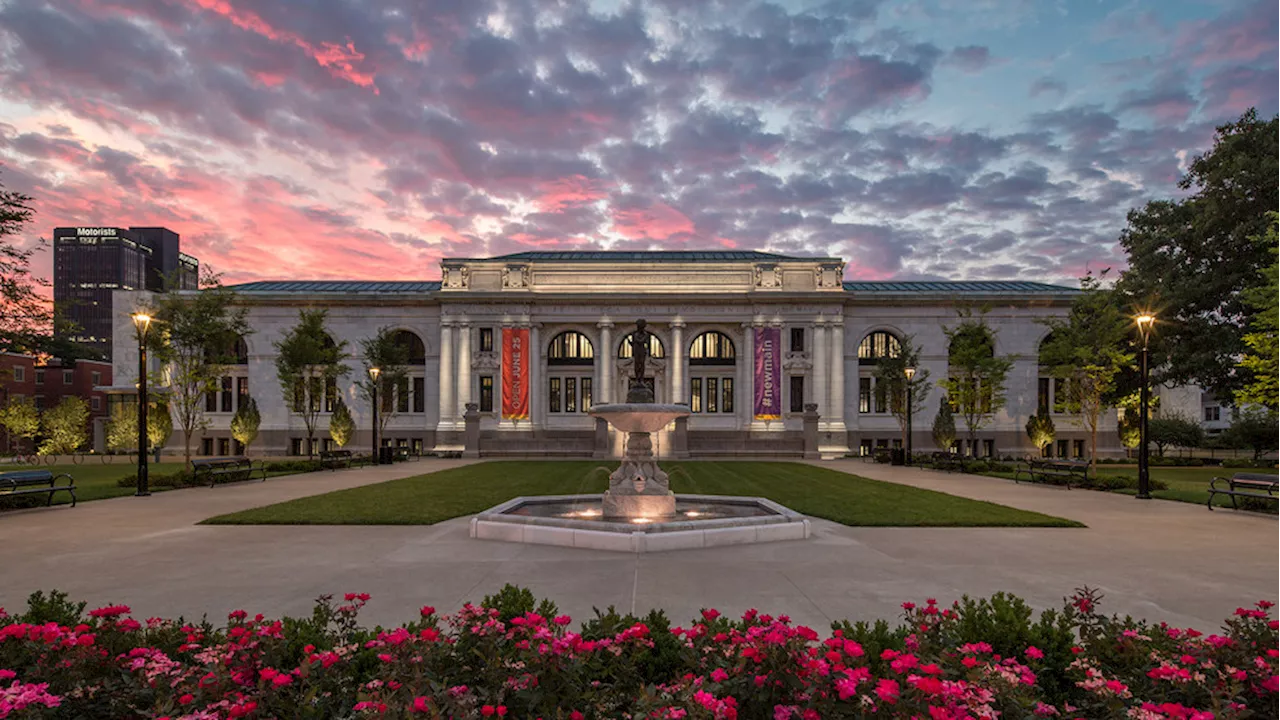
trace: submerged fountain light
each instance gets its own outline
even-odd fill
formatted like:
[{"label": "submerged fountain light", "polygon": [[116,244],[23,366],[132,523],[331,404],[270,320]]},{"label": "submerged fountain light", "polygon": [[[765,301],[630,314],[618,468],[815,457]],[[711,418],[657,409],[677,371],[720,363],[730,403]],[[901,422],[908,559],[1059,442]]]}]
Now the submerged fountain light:
[{"label": "submerged fountain light", "polygon": [[689,510],[684,513],[686,517],[698,517],[703,514],[698,511],[694,510]]},{"label": "submerged fountain light", "polygon": [[630,522],[637,524],[647,524],[653,522],[652,518],[644,517],[634,517],[636,518],[631,518]]},{"label": "submerged fountain light", "polygon": [[585,509],[577,512],[576,514],[581,517],[596,517],[601,515],[601,511],[594,509]]}]

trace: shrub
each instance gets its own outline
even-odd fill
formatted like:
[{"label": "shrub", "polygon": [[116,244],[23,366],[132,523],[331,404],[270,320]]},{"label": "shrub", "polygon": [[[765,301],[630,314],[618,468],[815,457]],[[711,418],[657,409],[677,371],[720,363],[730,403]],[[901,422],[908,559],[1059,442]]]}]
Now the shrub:
[{"label": "shrub", "polygon": [[1258,460],[1235,458],[1224,459],[1221,464],[1223,468],[1276,468],[1277,462],[1270,460]]},{"label": "shrub", "polygon": [[266,471],[270,473],[300,473],[317,471],[322,468],[318,460],[296,459],[298,460],[269,461],[264,464]]},{"label": "shrub", "polygon": [[[155,488],[191,487],[198,484],[191,474],[181,470],[171,473],[158,473],[148,470],[148,486]],[[127,488],[136,487],[138,480],[136,472],[116,480],[118,487]]]},{"label": "shrub", "polygon": [[640,619],[608,609],[572,632],[570,618],[520,608],[555,608],[522,589],[508,586],[479,606],[468,604],[453,616],[441,617],[429,606],[401,627],[365,629],[357,619],[370,596],[351,592],[339,603],[323,595],[309,618],[269,619],[234,610],[223,627],[156,618],[140,623],[123,604],[85,611],[60,593],[32,595],[26,614],[0,617],[0,714],[9,715],[21,697],[23,718],[213,717],[366,718],[376,717],[645,718],[729,719],[1035,717],[1140,718],[1277,718],[1277,630],[1269,601],[1236,610],[1216,635],[1098,613],[1101,595],[1085,587],[1059,608],[1036,613],[1022,599],[1004,594],[941,605],[934,600],[904,604],[901,622],[835,622],[829,635],[753,609],[734,620],[708,608],[686,626],[672,627],[657,610]]}]

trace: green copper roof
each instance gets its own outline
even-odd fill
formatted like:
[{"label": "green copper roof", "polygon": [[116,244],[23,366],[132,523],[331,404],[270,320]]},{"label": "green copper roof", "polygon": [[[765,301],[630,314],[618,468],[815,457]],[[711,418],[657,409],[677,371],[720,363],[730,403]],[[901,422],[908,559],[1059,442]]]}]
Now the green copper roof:
[{"label": "green copper roof", "polygon": [[260,281],[228,286],[229,290],[240,293],[327,293],[350,294],[417,294],[438,291],[442,285],[439,281]]},{"label": "green copper roof", "polygon": [[1078,294],[1080,290],[1063,286],[1027,281],[847,281],[843,283],[845,292],[871,294],[972,294],[995,295],[1069,295]]},{"label": "green copper roof", "polygon": [[487,258],[461,259],[448,257],[444,262],[503,261],[574,262],[736,262],[747,261],[770,262],[817,260],[839,262],[839,258],[800,257],[755,251],[528,251]]}]

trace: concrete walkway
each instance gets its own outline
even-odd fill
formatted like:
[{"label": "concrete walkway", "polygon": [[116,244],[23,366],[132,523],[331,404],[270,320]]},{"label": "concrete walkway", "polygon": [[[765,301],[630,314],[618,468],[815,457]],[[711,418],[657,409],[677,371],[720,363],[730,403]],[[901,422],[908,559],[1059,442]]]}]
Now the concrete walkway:
[{"label": "concrete walkway", "polygon": [[432,526],[199,526],[194,524],[216,514],[462,465],[467,461],[426,460],[416,463],[277,478],[266,482],[91,502],[72,508],[0,514],[0,605],[19,610],[31,590],[58,588],[93,604],[128,602],[137,614],[197,617],[206,612],[216,623],[235,608],[271,614],[305,614],[318,594],[363,591],[375,596],[364,616],[367,623],[396,623],[412,618],[423,603],[449,611],[513,582],[552,599],[576,618],[590,617],[592,606],[644,611],[659,606],[681,623],[709,605],[734,614],[755,606],[824,629],[832,619],[896,618],[901,601],[1013,591],[1037,607],[1057,607],[1072,589],[1086,583],[1105,592],[1103,608],[1211,631],[1238,606],[1277,597],[1278,562],[1276,518],[1165,501],[1139,502],[1131,497],[843,460],[816,464],[837,470],[1071,518],[1087,524],[1087,529],[1013,528],[852,528],[818,520],[812,540],[642,555],[470,540],[465,517]]}]

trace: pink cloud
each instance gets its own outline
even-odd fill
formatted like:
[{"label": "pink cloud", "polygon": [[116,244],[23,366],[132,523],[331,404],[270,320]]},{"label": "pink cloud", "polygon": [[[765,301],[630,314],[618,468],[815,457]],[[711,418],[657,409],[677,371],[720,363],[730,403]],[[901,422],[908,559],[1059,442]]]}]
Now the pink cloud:
[{"label": "pink cloud", "polygon": [[614,209],[612,231],[630,239],[665,240],[677,235],[694,233],[694,225],[688,217],[666,204],[658,202],[646,208],[630,209]]},{"label": "pink cloud", "polygon": [[605,199],[608,195],[607,188],[611,183],[587,178],[580,174],[540,183],[538,187],[539,195],[534,201],[542,212],[559,212],[568,208]]}]

